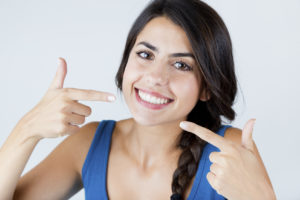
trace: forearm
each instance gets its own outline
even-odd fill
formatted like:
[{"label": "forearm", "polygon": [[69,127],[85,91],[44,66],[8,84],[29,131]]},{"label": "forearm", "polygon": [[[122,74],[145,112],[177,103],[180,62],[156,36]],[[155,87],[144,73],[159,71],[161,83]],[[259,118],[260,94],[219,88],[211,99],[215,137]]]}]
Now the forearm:
[{"label": "forearm", "polygon": [[39,140],[40,139],[26,137],[26,130],[20,130],[21,128],[16,127],[9,136],[3,145],[0,150],[0,164],[1,162],[0,169],[0,199],[12,199],[16,187],[21,175],[28,160]]}]

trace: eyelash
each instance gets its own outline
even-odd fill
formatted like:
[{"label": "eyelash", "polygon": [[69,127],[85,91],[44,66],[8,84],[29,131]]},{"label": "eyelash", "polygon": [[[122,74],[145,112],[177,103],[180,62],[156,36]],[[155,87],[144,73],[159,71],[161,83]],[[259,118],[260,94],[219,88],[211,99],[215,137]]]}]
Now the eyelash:
[{"label": "eyelash", "polygon": [[[178,63],[183,65],[184,66],[179,68],[175,67],[175,68],[180,70],[183,71],[192,71],[193,69],[193,68],[184,62],[182,61],[177,61],[173,64],[177,64]],[[142,53],[145,53],[149,55],[149,56],[153,56],[151,52],[145,51],[139,51],[135,53],[142,59],[149,59],[141,56]],[[184,68],[186,69],[181,69]],[[150,57],[150,61],[151,59]]]}]

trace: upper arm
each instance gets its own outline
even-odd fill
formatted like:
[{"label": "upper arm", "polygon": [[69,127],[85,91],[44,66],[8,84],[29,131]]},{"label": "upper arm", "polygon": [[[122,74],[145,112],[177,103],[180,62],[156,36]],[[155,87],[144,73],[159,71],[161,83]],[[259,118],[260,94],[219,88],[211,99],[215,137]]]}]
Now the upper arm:
[{"label": "upper arm", "polygon": [[[242,131],[241,129],[230,127],[232,128],[228,128],[225,133],[224,138],[229,140],[239,145],[241,145],[242,137]],[[258,160],[262,167],[264,171],[265,176],[270,184],[271,185],[272,185],[266,169],[262,159],[260,155],[257,147],[253,139],[254,146],[254,150],[253,152],[258,159]]]},{"label": "upper arm", "polygon": [[60,144],[40,163],[30,171],[23,176],[19,181],[15,192],[14,199],[28,199],[32,200],[39,199],[47,200],[60,199],[68,199],[82,188],[81,175],[81,169],[89,148],[91,142],[98,124],[96,121],[85,125],[76,133],[69,136]]}]

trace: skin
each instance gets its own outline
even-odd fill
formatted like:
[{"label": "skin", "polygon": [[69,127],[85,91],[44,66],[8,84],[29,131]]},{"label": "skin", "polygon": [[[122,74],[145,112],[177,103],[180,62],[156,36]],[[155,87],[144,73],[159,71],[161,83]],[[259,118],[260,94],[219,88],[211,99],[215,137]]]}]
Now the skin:
[{"label": "skin", "polygon": [[[123,86],[124,97],[133,117],[129,119],[118,121],[113,132],[108,165],[107,184],[109,198],[113,200],[122,199],[169,199],[171,193],[171,181],[181,151],[174,147],[183,128],[193,133],[221,149],[221,154],[211,153],[210,158],[213,163],[212,172],[207,175],[210,184],[221,194],[231,199],[243,199],[245,195],[251,199],[275,199],[270,181],[255,144],[251,137],[253,124],[248,126],[242,131],[236,128],[228,128],[223,139],[215,134],[197,125],[188,122],[180,128],[179,123],[184,120],[199,99],[206,100],[205,96],[196,92],[191,94],[190,91],[200,91],[201,86],[198,72],[193,57],[170,57],[175,53],[191,53],[191,47],[183,30],[166,18],[160,17],[150,21],[139,35],[130,55],[124,75]],[[0,161],[8,164],[0,166],[0,189],[0,199],[11,199],[14,193],[14,199],[67,199],[82,188],[81,170],[99,122],[90,122],[79,129],[78,125],[84,123],[84,119],[91,114],[91,108],[78,103],[78,100],[89,100],[108,101],[109,93],[88,90],[70,89],[63,88],[63,83],[66,75],[67,67],[65,61],[61,59],[57,73],[50,87],[42,101],[31,111],[21,119],[1,149],[0,154]],[[19,178],[29,157],[36,144],[43,138],[57,137],[63,134],[70,135],[42,162],[21,178]],[[135,99],[134,87],[146,89],[157,92],[174,100],[171,104],[160,110],[155,111],[141,106]],[[234,168],[235,172],[231,173],[232,168],[221,164],[229,161],[221,158],[222,154],[236,157],[235,164],[240,168]],[[193,71],[183,71],[177,68],[177,62],[183,62],[193,67]],[[152,59],[146,59],[145,54],[140,58],[135,52],[145,50],[152,54]],[[145,41],[156,47],[157,51],[152,50],[139,43]],[[245,184],[253,194],[243,190],[236,190],[237,186]],[[192,187],[194,177],[185,194],[186,199]],[[254,190],[257,182],[264,190]],[[229,178],[229,182],[224,182],[224,177]],[[240,150],[245,153],[236,156]],[[251,166],[245,167],[242,163],[247,163]],[[54,131],[52,127],[60,127]]]},{"label": "skin", "polygon": [[[171,152],[176,151],[175,143],[169,141],[175,141],[182,130],[178,127],[179,122],[185,119],[187,114],[192,110],[198,99],[199,92],[191,93],[190,90],[199,91],[199,81],[195,72],[191,71],[183,71],[175,68],[174,65],[180,58],[168,58],[172,53],[181,52],[191,52],[187,39],[183,31],[179,27],[175,26],[165,19],[157,18],[148,23],[142,32],[138,36],[136,43],[131,52],[124,75],[123,84],[123,91],[124,97],[134,119],[131,123],[130,135],[126,135],[129,147],[134,149],[127,150],[133,154],[137,154],[138,162],[143,166],[147,167],[148,163],[155,163],[162,159]],[[173,99],[173,102],[163,109],[159,110],[153,110],[145,107],[138,103],[135,96],[134,87],[154,91]],[[148,41],[152,45],[158,48],[157,52],[151,50],[143,45],[137,44],[143,41]],[[148,51],[148,58],[142,58],[135,52]],[[195,64],[193,59],[187,57],[182,59],[191,65]],[[174,44],[174,40],[180,41]]]}]

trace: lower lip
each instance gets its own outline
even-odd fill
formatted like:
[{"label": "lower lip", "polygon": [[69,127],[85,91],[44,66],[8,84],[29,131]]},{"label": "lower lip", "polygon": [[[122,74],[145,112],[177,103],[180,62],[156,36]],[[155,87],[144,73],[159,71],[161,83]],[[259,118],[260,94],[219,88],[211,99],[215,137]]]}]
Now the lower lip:
[{"label": "lower lip", "polygon": [[153,104],[145,101],[141,99],[139,95],[138,94],[138,89],[135,88],[135,92],[137,101],[141,104],[146,107],[154,110],[158,110],[163,108],[169,105],[172,101],[165,104]]}]

